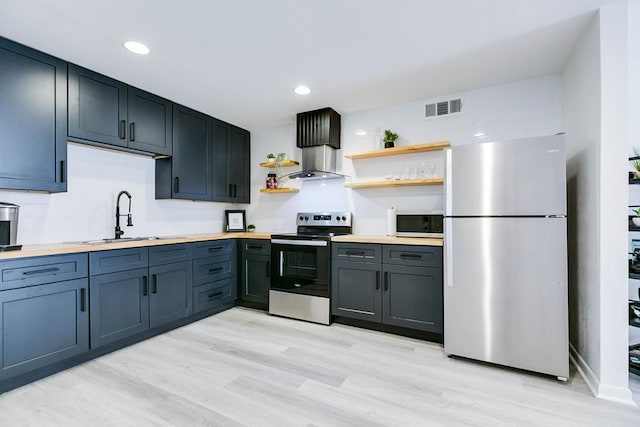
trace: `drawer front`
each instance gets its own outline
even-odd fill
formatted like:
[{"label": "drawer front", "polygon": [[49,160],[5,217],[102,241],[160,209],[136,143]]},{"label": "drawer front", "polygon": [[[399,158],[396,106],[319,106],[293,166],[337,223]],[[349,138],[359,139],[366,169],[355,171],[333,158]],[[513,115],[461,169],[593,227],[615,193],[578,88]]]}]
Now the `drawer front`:
[{"label": "drawer front", "polygon": [[198,258],[215,257],[226,255],[230,255],[234,253],[235,249],[235,240],[218,240],[216,241],[212,241],[200,243],[194,243],[192,249],[192,254],[194,259]]},{"label": "drawer front", "polygon": [[236,285],[235,278],[232,277],[209,283],[199,286],[193,288],[194,313],[204,311],[234,301],[237,295],[237,290],[235,293]]},{"label": "drawer front", "polygon": [[203,259],[198,259],[193,261],[193,282],[195,286],[214,281],[233,276],[236,276],[236,258],[220,257],[213,257],[215,258]]},{"label": "drawer front", "polygon": [[149,250],[149,265],[154,266],[163,265],[171,263],[190,261],[191,259],[191,246],[188,244],[175,244],[171,245],[166,245],[150,247]]},{"label": "drawer front", "polygon": [[0,261],[0,290],[5,290],[47,283],[57,282],[86,277],[88,276],[88,270],[87,253],[77,253],[79,254],[62,255],[28,258],[16,260],[4,261]]},{"label": "drawer front", "polygon": [[149,253],[148,248],[142,248],[122,249],[94,252],[90,253],[89,258],[90,274],[95,275],[148,267]]},{"label": "drawer front", "polygon": [[400,245],[383,245],[383,262],[386,264],[394,264],[416,266],[442,268],[442,247],[426,246]]},{"label": "drawer front", "polygon": [[382,259],[381,253],[382,249],[382,245],[378,244],[341,243],[332,243],[332,258],[335,260],[346,260],[368,262],[374,262],[379,263]]},{"label": "drawer front", "polygon": [[269,240],[248,239],[244,239],[242,242],[242,249],[244,253],[248,255],[270,255],[271,249],[271,244]]}]

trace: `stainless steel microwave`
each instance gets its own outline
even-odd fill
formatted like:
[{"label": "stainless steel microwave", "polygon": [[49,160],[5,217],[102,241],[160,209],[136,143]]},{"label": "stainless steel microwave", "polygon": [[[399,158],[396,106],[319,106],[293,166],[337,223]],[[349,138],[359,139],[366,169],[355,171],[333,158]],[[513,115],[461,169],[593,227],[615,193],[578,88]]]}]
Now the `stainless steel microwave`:
[{"label": "stainless steel microwave", "polygon": [[443,214],[439,213],[398,212],[396,216],[396,235],[400,237],[418,237],[439,238],[443,238]]}]

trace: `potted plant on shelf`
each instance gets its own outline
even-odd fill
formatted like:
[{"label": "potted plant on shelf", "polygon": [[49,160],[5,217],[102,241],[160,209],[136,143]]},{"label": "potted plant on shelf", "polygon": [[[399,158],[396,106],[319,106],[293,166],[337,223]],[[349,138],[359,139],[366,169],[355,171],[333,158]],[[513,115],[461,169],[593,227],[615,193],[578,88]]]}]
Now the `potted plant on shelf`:
[{"label": "potted plant on shelf", "polygon": [[247,231],[250,232],[255,232],[256,227],[255,226],[254,224],[249,224],[247,227]]},{"label": "potted plant on shelf", "polygon": [[398,134],[393,132],[389,129],[388,129],[384,131],[384,135],[383,139],[385,148],[390,148],[394,147],[394,143],[398,138]]},{"label": "potted plant on shelf", "polygon": [[272,153],[268,153],[266,157],[267,157],[267,161],[270,162],[274,162],[276,158],[276,156]]}]

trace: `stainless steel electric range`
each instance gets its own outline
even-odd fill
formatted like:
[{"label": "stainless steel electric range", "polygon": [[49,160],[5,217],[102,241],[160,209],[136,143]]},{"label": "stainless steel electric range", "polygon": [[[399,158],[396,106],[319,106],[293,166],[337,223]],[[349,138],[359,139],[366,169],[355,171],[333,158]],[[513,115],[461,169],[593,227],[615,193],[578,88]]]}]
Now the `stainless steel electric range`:
[{"label": "stainless steel electric range", "polygon": [[331,324],[330,307],[330,238],[337,235],[352,234],[352,214],[347,212],[303,212],[297,214],[297,233],[289,234],[277,234],[271,236],[271,282],[269,296],[269,313],[324,324]]}]

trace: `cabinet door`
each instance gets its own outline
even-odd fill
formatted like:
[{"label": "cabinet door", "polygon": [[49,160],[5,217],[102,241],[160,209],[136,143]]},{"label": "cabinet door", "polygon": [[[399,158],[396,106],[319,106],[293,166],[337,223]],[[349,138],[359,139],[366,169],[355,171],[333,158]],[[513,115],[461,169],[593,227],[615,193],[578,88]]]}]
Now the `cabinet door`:
[{"label": "cabinet door", "polygon": [[89,332],[87,279],[73,280],[0,292],[0,360],[1,364],[0,381],[68,358],[75,355],[88,351]]},{"label": "cabinet door", "polygon": [[381,264],[344,261],[332,261],[331,289],[332,293],[331,300],[332,314],[347,317],[378,322],[382,322],[381,295]]},{"label": "cabinet door", "polygon": [[250,203],[250,136],[249,132],[236,127],[232,127],[231,139],[228,148],[228,163],[229,167],[228,176],[228,182],[233,191],[232,196],[234,202],[239,203]]},{"label": "cabinet door", "polygon": [[91,349],[145,331],[149,328],[149,312],[148,295],[149,291],[147,273],[147,268],[94,276],[90,278],[91,337]]},{"label": "cabinet door", "polygon": [[212,136],[214,157],[213,158],[212,187],[212,200],[221,202],[233,200],[233,188],[228,179],[229,174],[233,167],[228,160],[229,148],[232,132],[232,127],[230,124],[214,119],[212,123]]},{"label": "cabinet door", "polygon": [[33,190],[56,192],[66,192],[67,129],[66,70],[65,62],[7,40],[0,38],[0,189]]},{"label": "cabinet door", "polygon": [[129,86],[128,91],[128,147],[157,154],[172,155],[172,143],[173,139],[172,130],[172,103],[165,99]]},{"label": "cabinet door", "polygon": [[211,119],[205,115],[181,106],[174,105],[173,130],[172,186],[172,198],[195,200],[211,200],[211,171],[212,157],[211,134]]},{"label": "cabinet door", "polygon": [[242,261],[241,284],[242,284],[241,295],[242,300],[247,301],[264,304],[268,304],[269,300],[268,298],[270,285],[270,256],[266,255],[260,255],[244,254]]},{"label": "cabinet door", "polygon": [[152,328],[168,322],[188,316],[193,312],[192,296],[192,283],[191,262],[183,262],[148,268],[151,280],[150,287],[149,314],[150,312],[150,327]]},{"label": "cabinet door", "polygon": [[85,140],[125,147],[127,146],[126,134],[127,106],[127,86],[123,83],[69,63],[69,136]]},{"label": "cabinet door", "polygon": [[443,333],[443,291],[442,268],[419,267],[383,264],[383,323],[437,333]]}]

